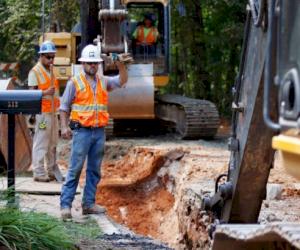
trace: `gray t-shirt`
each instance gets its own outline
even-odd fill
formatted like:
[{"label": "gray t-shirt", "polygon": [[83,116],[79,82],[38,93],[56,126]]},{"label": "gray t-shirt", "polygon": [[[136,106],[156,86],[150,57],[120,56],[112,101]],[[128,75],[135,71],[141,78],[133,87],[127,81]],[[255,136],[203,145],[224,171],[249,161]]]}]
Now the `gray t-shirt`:
[{"label": "gray t-shirt", "polygon": [[[75,97],[76,89],[74,84],[72,80],[68,80],[63,96],[61,97],[59,110],[65,111],[66,112],[70,112],[71,106],[73,101]],[[120,84],[120,79],[119,75],[116,76],[111,77],[105,76],[101,77],[101,79],[107,87],[107,91],[111,91],[122,86]],[[96,91],[96,79],[91,82],[89,82],[94,92]]]}]

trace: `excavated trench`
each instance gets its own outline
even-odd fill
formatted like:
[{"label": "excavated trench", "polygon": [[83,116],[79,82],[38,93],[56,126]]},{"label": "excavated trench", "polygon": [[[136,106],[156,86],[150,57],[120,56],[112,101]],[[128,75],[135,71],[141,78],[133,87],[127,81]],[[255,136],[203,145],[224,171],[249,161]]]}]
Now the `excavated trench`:
[{"label": "excavated trench", "polygon": [[208,181],[209,175],[212,181],[219,172],[225,170],[228,157],[223,140],[207,142],[203,141],[184,141],[148,139],[128,140],[117,140],[107,141],[105,156],[102,166],[102,179],[97,191],[97,203],[106,207],[108,215],[116,222],[126,227],[138,235],[154,238],[174,249],[191,249],[196,246],[201,248],[210,246],[206,227],[210,224],[207,214],[199,214],[199,198],[197,194],[205,186],[212,186],[213,182]]},{"label": "excavated trench", "polygon": [[[115,242],[112,249],[169,249],[165,246],[176,249],[209,249],[211,242],[208,235],[208,231],[212,221],[210,215],[200,210],[201,202],[200,197],[207,193],[211,193],[214,188],[214,180],[218,175],[226,172],[229,156],[227,149],[227,140],[223,137],[210,141],[199,140],[195,141],[180,141],[165,137],[163,138],[114,139],[107,142],[105,156],[102,166],[102,179],[97,190],[97,203],[106,207],[108,216],[118,223],[132,231],[136,235],[105,235],[100,239],[99,244],[111,244]],[[298,181],[288,176],[278,162],[275,162],[274,168],[270,173],[269,183],[275,183],[282,186],[282,197],[278,200],[268,200],[264,201],[258,222],[265,223],[276,221],[300,221],[300,195]],[[151,242],[150,238],[158,240],[158,244]],[[81,176],[81,183],[85,178]]]},{"label": "excavated trench", "polygon": [[161,174],[161,170],[171,161],[177,160],[183,157],[184,152],[179,150],[157,150],[149,148],[134,148],[129,150],[128,154],[121,159],[116,161],[106,161],[103,165],[103,178],[97,194],[97,201],[108,209],[108,214],[117,222],[125,225],[138,234],[147,235],[157,238],[159,234],[159,227],[161,220],[172,208],[175,202],[173,194],[168,190],[166,176]]}]

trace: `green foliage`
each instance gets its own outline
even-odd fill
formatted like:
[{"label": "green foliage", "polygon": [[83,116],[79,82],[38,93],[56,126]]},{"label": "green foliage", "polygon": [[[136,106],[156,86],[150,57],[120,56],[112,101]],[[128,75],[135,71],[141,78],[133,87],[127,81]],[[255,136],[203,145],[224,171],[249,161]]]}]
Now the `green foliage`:
[{"label": "green foliage", "polygon": [[78,22],[79,22],[79,1],[70,0],[66,0],[62,1],[56,0],[57,1],[53,1],[53,2],[51,10],[51,18],[52,22],[58,23],[59,27],[60,27],[60,31],[64,31],[69,32],[71,31],[73,26]]},{"label": "green foliage", "polygon": [[201,98],[210,100],[216,103],[221,113],[226,115],[230,112],[231,94],[231,88],[233,84],[238,70],[245,18],[245,14],[246,0],[240,1],[235,0],[229,1],[224,0],[208,1],[172,0],[172,46],[171,50],[172,58],[172,72],[171,79],[172,83],[167,91],[169,91],[197,98]]},{"label": "green foliage", "polygon": [[63,223],[45,214],[30,212],[21,212],[16,209],[1,208],[0,211],[0,246],[2,245],[10,249],[17,249],[24,250],[28,249],[37,250],[43,250],[50,249],[54,250],[67,249],[75,249],[74,243],[65,229]]},{"label": "green foliage", "polygon": [[[31,62],[36,54],[35,48],[38,44],[38,39],[42,34],[42,0],[0,0],[0,61],[6,61]],[[56,0],[49,1],[45,0],[45,32],[49,31],[50,27],[50,21],[55,22],[66,31],[70,31],[72,27],[79,19],[79,13],[78,2],[73,0],[66,0],[62,1]],[[48,5],[52,2],[51,6]]]},{"label": "green foliage", "polygon": [[0,6],[0,37],[3,42],[1,43],[0,47],[0,61],[19,61],[21,60],[26,61],[34,55],[34,45],[36,41],[39,34],[41,14],[40,9],[41,9],[39,0],[24,1],[6,0],[2,0]]}]

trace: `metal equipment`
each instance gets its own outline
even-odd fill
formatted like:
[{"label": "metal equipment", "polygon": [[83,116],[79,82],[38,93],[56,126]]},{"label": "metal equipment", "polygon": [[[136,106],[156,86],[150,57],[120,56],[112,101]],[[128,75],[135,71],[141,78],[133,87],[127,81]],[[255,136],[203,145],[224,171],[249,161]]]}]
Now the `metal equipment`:
[{"label": "metal equipment", "polygon": [[0,90],[0,114],[8,114],[8,166],[7,170],[8,182],[8,188],[10,196],[9,203],[14,204],[15,202],[15,115],[20,114],[37,114],[41,112],[42,91],[34,90],[35,91],[21,90]]},{"label": "metal equipment", "polygon": [[[202,209],[210,211],[215,220],[214,240],[212,250],[226,249],[300,249],[299,225],[291,224],[270,225],[266,226],[256,224],[248,225],[235,225],[233,224],[257,223],[258,218],[262,203],[266,196],[266,187],[275,152],[270,145],[273,137],[273,148],[278,150],[283,159],[283,163],[288,167],[290,173],[299,178],[300,174],[299,164],[300,160],[300,150],[299,123],[300,119],[299,44],[300,2],[296,0],[285,1],[267,0],[256,1],[250,0],[247,10],[247,19],[245,29],[243,52],[241,57],[240,70],[236,83],[233,89],[234,93],[232,124],[232,136],[229,141],[229,148],[231,155],[225,183],[219,184],[217,180],[215,194],[211,197],[203,197]],[[281,135],[275,136],[279,131]]]}]

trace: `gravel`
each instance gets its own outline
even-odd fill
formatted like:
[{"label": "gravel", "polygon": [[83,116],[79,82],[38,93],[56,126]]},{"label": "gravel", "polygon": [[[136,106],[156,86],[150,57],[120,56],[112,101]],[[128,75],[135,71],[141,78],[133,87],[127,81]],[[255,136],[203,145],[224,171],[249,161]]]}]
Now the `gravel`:
[{"label": "gravel", "polygon": [[157,241],[150,238],[136,235],[128,234],[115,234],[109,235],[103,234],[105,235],[100,236],[96,239],[92,241],[87,240],[83,240],[78,244],[79,249],[90,250],[110,249],[113,250],[173,250],[165,245]]}]

